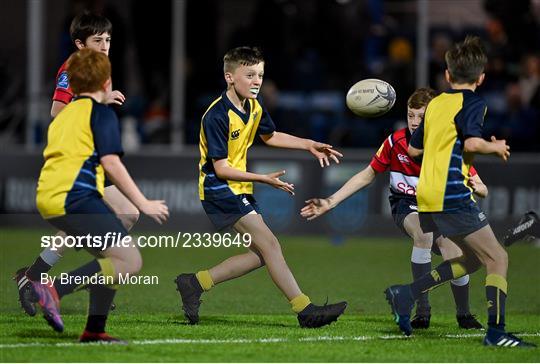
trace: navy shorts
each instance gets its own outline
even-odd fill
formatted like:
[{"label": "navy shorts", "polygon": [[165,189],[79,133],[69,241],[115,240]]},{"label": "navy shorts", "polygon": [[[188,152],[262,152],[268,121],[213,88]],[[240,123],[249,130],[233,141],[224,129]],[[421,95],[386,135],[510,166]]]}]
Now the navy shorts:
[{"label": "navy shorts", "polygon": [[[418,210],[416,198],[407,198],[405,197],[401,198],[393,196],[390,196],[389,199],[391,207],[392,215],[395,223],[398,227],[406,236],[410,237],[409,233],[408,233],[404,227],[404,221],[407,216],[412,213],[418,213]],[[442,234],[436,229],[428,232],[433,232],[433,237],[432,252],[438,255],[442,255],[438,246],[435,242]],[[425,233],[429,231],[425,231],[422,227]]]},{"label": "navy shorts", "polygon": [[404,227],[404,221],[407,216],[412,213],[418,212],[417,203],[415,198],[402,198],[391,196],[389,198],[392,214],[393,219],[395,223],[398,227],[405,235],[410,236],[407,232]]},{"label": "navy shorts", "polygon": [[260,214],[260,210],[254,197],[250,194],[242,194],[217,200],[202,200],[202,206],[212,223],[216,228],[219,231],[232,226],[242,217],[254,211],[258,214]]},{"label": "navy shorts", "polygon": [[114,237],[123,237],[129,235],[122,223],[114,213],[104,202],[101,197],[92,197],[84,198],[73,203],[66,207],[66,215],[53,218],[46,220],[55,227],[63,231],[69,236],[87,236],[89,233],[92,238],[92,242],[91,246],[77,247],[89,250],[95,250],[102,251],[105,246],[105,238],[108,233],[108,242],[107,247],[110,247]]},{"label": "navy shorts", "polygon": [[441,232],[441,234],[447,237],[464,236],[474,232],[489,224],[484,212],[479,207],[475,202],[471,201],[468,205],[448,212],[420,212],[420,222],[421,226],[424,231],[433,231],[437,230]]}]

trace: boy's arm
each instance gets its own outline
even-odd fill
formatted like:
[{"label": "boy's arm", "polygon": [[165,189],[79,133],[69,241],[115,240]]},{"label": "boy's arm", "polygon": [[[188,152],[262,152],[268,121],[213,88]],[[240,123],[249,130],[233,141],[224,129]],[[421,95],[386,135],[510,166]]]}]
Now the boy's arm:
[{"label": "boy's arm", "polygon": [[352,177],[337,191],[332,195],[326,199],[314,198],[306,201],[306,206],[301,209],[301,216],[307,218],[308,220],[312,220],[322,215],[335,207],[344,200],[365,187],[372,183],[376,176],[376,171],[369,165],[364,169]]},{"label": "boy's arm", "polygon": [[376,176],[376,172],[369,164],[365,169],[361,171],[349,179],[341,188],[328,198],[330,202],[331,207],[333,208],[353,194],[359,191],[367,186],[373,182]]},{"label": "boy's arm", "polygon": [[55,118],[58,114],[66,105],[65,103],[59,101],[53,100],[50,113],[51,117]]},{"label": "boy's arm", "polygon": [[220,179],[245,182],[256,182],[265,183],[294,195],[294,185],[280,180],[279,177],[285,174],[285,170],[263,175],[265,174],[258,174],[250,172],[238,170],[229,166],[226,158],[217,160],[212,158],[213,165],[216,174]]},{"label": "boy's arm", "polygon": [[121,161],[119,156],[115,154],[109,154],[100,158],[100,162],[111,181],[139,210],[161,224],[165,221],[169,215],[167,206],[165,205],[165,201],[159,200],[149,200],[144,196],[131,177]]},{"label": "boy's arm", "polygon": [[410,145],[408,147],[408,152],[409,156],[415,159],[419,158],[423,153],[423,149],[418,149]]},{"label": "boy's arm", "polygon": [[473,193],[477,196],[481,198],[485,198],[488,194],[488,190],[487,185],[485,185],[478,174],[474,174],[476,175],[472,175],[469,179],[469,184],[473,190]]},{"label": "boy's arm", "polygon": [[337,164],[340,160],[336,157],[344,157],[341,153],[333,149],[331,145],[317,142],[309,139],[301,138],[288,134],[280,132],[274,132],[271,134],[261,134],[260,137],[269,146],[294,149],[306,150],[313,154],[319,161],[321,167],[328,166],[330,165],[328,158],[333,159]]},{"label": "boy's arm", "polygon": [[510,154],[510,147],[506,143],[505,139],[498,140],[492,135],[491,141],[487,141],[480,137],[470,137],[465,140],[464,147],[464,151],[469,153],[488,154],[495,154],[505,161],[507,161]]},{"label": "boy's arm", "polygon": [[422,156],[423,152],[424,125],[423,120],[418,127],[414,132],[411,137],[408,148],[408,153],[412,158],[417,159]]},{"label": "boy's arm", "polygon": [[120,158],[123,153],[120,136],[119,123],[115,113],[109,108],[99,104],[93,107],[90,121],[94,142],[95,150],[106,173],[116,187],[142,212],[161,224],[166,220],[169,214],[168,209],[164,201],[152,200],[147,200],[135,183],[127,171]]},{"label": "boy's arm", "polygon": [[123,93],[117,90],[114,90],[109,94],[105,103],[109,105],[112,104],[119,105],[122,106],[126,99]]}]

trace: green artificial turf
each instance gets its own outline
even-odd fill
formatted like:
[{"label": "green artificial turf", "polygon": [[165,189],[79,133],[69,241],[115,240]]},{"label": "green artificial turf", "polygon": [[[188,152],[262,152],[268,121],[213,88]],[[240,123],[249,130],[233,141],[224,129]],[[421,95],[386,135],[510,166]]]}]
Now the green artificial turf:
[{"label": "green artificial turf", "polygon": [[[302,289],[317,304],[346,300],[349,304],[345,314],[335,323],[322,329],[300,329],[287,301],[273,284],[264,268],[236,280],[223,283],[203,295],[200,326],[185,325],[173,279],[177,274],[205,269],[232,255],[245,252],[237,248],[148,248],[141,250],[145,261],[141,275],[155,275],[160,279],[157,285],[132,285],[121,287],[115,299],[117,308],[109,317],[108,332],[129,341],[130,345],[83,345],[76,342],[85,324],[87,293],[83,291],[64,297],[61,308],[66,328],[63,334],[54,333],[40,316],[27,317],[18,306],[16,286],[10,277],[16,269],[31,263],[40,251],[39,240],[44,231],[0,229],[0,361],[21,362],[243,362],[351,362],[355,361],[485,362],[539,362],[540,349],[500,349],[482,347],[482,331],[466,331],[458,329],[454,316],[454,305],[449,287],[440,287],[431,293],[432,324],[429,330],[416,330],[411,338],[402,337],[394,323],[383,295],[386,286],[410,281],[410,243],[407,239],[352,238],[337,246],[331,245],[326,237],[280,237],[285,256]],[[540,249],[526,244],[517,244],[510,248],[509,295],[507,302],[507,328],[530,341],[540,345]],[[486,318],[484,291],[485,270],[481,270],[471,277],[471,309],[484,323]],[[87,253],[70,251],[53,270],[52,275],[74,268],[92,258]]]}]

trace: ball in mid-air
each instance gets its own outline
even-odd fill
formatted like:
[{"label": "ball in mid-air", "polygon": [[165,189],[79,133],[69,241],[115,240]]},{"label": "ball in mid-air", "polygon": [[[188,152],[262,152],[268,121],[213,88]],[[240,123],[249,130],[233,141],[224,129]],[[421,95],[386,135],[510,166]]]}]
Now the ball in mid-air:
[{"label": "ball in mid-air", "polygon": [[382,80],[376,79],[366,79],[358,82],[351,87],[347,93],[346,98],[347,107],[355,114],[361,117],[370,118],[381,116],[390,110],[395,103],[396,95],[394,88],[388,83]]}]

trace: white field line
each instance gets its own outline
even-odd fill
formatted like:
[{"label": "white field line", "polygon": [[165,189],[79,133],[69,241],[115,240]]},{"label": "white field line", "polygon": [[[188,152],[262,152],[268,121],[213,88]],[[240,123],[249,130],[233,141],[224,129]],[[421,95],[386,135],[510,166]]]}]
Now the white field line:
[{"label": "white field line", "polygon": [[[179,338],[144,340],[131,340],[128,345],[146,345],[179,344],[246,344],[269,343],[284,343],[307,342],[355,341],[386,340],[397,340],[410,339],[402,335],[385,335],[383,336],[325,336],[294,338],[270,338],[248,339],[183,339]],[[104,345],[109,344],[97,343],[87,343],[69,342],[49,343],[31,342],[29,343],[0,344],[0,349],[35,347],[74,347]],[[475,333],[473,334],[461,334],[457,335],[453,334],[441,335],[440,338],[445,338],[454,339],[465,338],[484,337],[483,333]],[[540,332],[535,333],[520,333],[519,336],[526,337],[540,337]]]}]

